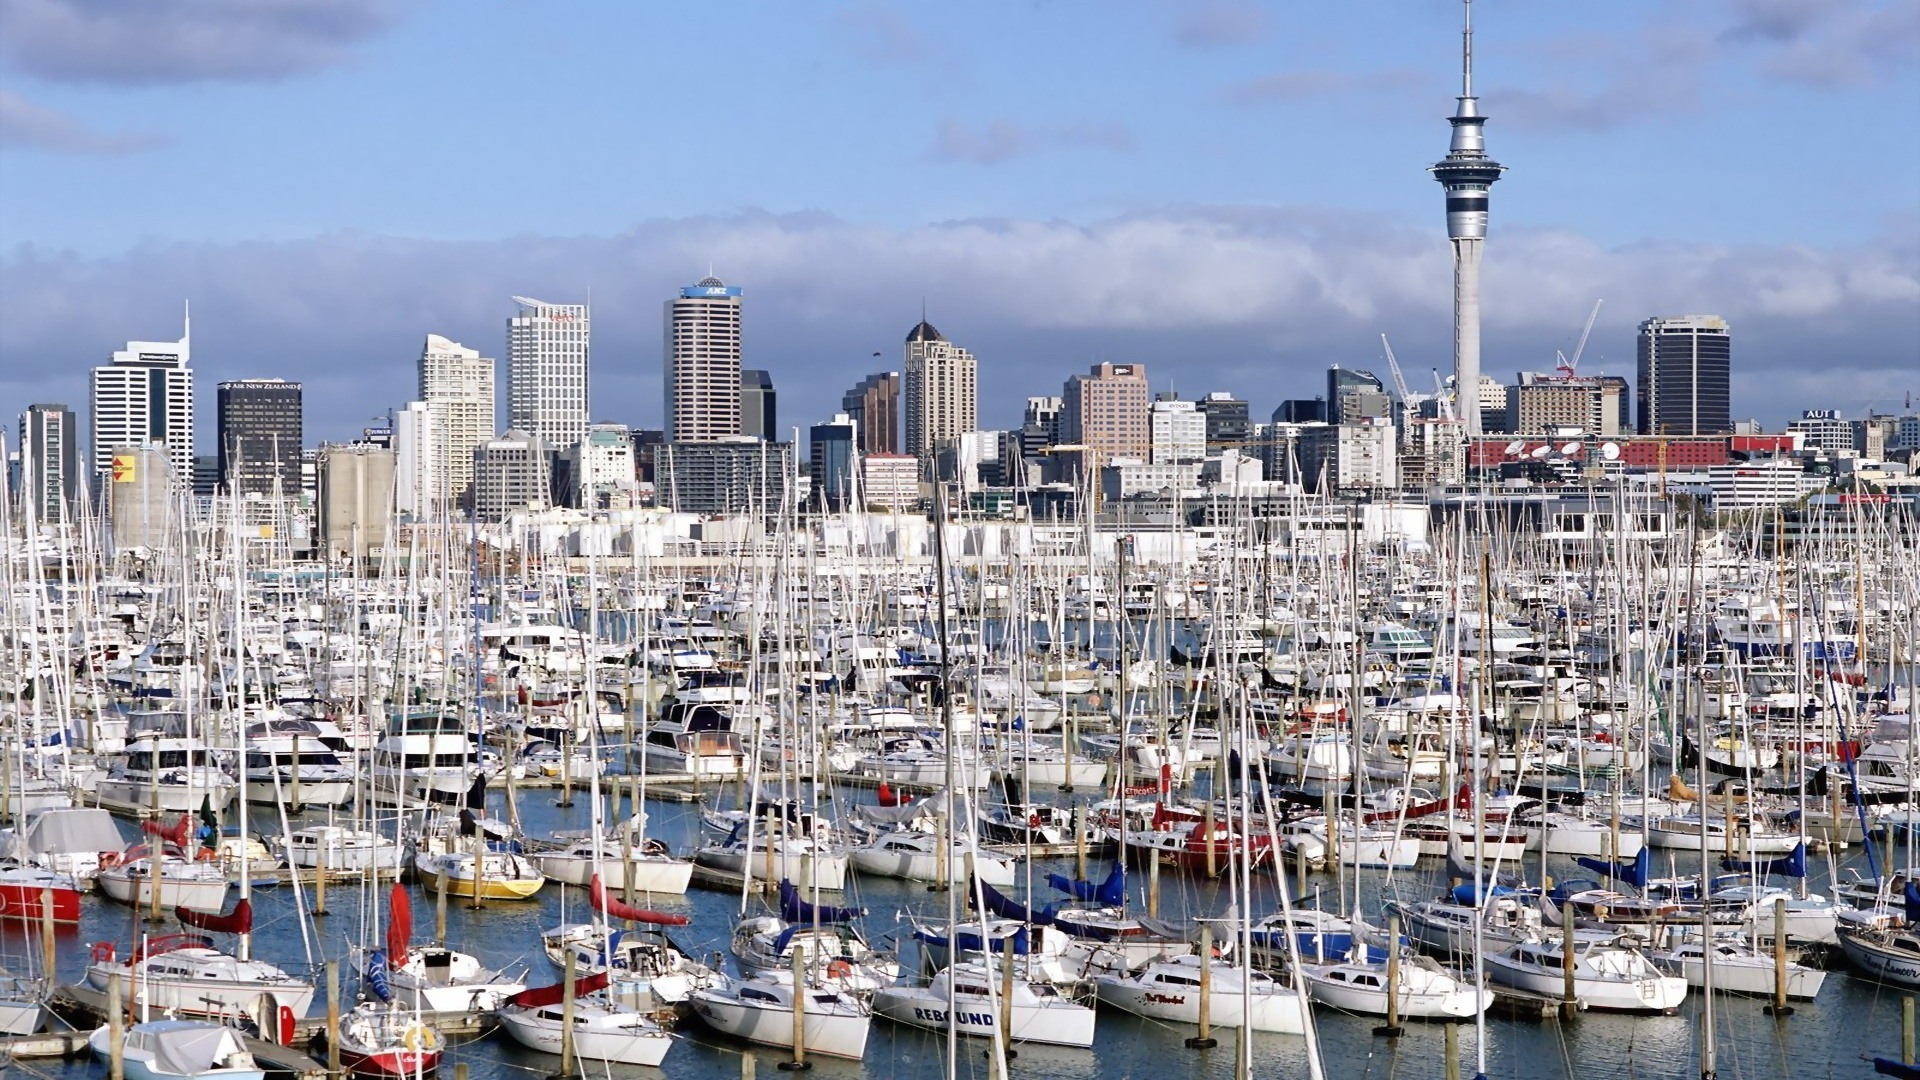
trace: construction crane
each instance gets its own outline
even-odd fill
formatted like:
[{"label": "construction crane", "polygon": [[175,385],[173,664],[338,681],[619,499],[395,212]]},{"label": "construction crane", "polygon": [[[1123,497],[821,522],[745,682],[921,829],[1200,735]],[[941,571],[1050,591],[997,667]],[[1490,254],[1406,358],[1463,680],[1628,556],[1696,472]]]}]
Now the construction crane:
[{"label": "construction crane", "polygon": [[1455,418],[1449,395],[1445,391],[1445,384],[1438,370],[1432,369],[1436,390],[1436,399],[1442,420],[1451,423]]},{"label": "construction crane", "polygon": [[1556,349],[1557,369],[1563,377],[1569,379],[1576,377],[1578,365],[1604,299],[1597,299],[1589,315],[1571,358]]},{"label": "construction crane", "polygon": [[1399,364],[1385,333],[1380,335],[1387,362],[1396,388],[1404,407],[1411,407],[1412,399]]}]

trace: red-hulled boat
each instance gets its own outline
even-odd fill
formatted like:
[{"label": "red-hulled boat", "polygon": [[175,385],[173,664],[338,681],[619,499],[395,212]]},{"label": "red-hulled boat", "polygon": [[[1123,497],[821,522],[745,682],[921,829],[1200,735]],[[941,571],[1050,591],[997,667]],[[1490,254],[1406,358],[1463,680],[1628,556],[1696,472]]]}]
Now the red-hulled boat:
[{"label": "red-hulled boat", "polygon": [[343,1066],[357,1076],[379,1078],[401,1078],[436,1072],[444,1052],[445,1040],[436,1030],[422,1022],[414,1012],[396,1004],[366,1002],[340,1019],[339,1040]]},{"label": "red-hulled boat", "polygon": [[45,917],[45,901],[50,891],[53,920],[58,924],[78,924],[80,920],[80,891],[74,878],[37,867],[14,863],[0,864],[0,920],[38,922]]},{"label": "red-hulled boat", "polygon": [[1229,822],[1216,817],[1210,830],[1202,813],[1188,808],[1161,804],[1156,807],[1150,829],[1128,832],[1126,839],[1129,854],[1138,860],[1156,856],[1163,866],[1172,866],[1190,874],[1222,874],[1246,852],[1255,868],[1264,864],[1272,858],[1272,838],[1263,832],[1244,837],[1232,829]]}]

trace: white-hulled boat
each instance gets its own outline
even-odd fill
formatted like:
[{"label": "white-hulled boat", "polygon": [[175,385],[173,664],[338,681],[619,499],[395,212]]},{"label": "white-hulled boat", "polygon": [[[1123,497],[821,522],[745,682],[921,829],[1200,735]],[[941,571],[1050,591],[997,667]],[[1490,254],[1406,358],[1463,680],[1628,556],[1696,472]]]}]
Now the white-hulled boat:
[{"label": "white-hulled boat", "polygon": [[690,956],[661,931],[653,929],[624,930],[606,928],[594,923],[565,924],[542,933],[543,953],[556,968],[564,972],[568,952],[574,955],[576,975],[608,973],[614,977],[622,994],[649,992],[657,1003],[667,1006],[683,1004],[695,989],[723,982],[725,978]]},{"label": "white-hulled boat", "polygon": [[420,1010],[442,1012],[487,1012],[496,1009],[509,998],[527,988],[523,978],[484,967],[477,957],[435,943],[411,946],[397,965],[390,960],[386,977],[397,999]]},{"label": "white-hulled boat", "polygon": [[849,992],[869,992],[894,983],[902,972],[896,956],[872,948],[858,930],[848,923],[822,922],[817,928],[804,922],[790,923],[770,915],[742,920],[732,934],[732,949],[743,973],[752,976],[771,976],[790,971],[794,949],[803,948],[809,964],[809,977],[823,985]]},{"label": "white-hulled boat", "polygon": [[[1247,970],[1219,960],[1211,960],[1210,1026],[1228,1028],[1249,1026],[1256,1031],[1304,1034],[1306,1021],[1306,1001],[1298,991],[1281,985],[1264,973]],[[1182,956],[1153,961],[1138,971],[1123,975],[1102,975],[1093,980],[1099,1001],[1146,1018],[1197,1025],[1200,1005],[1201,957]]]},{"label": "white-hulled boat", "polygon": [[636,837],[625,850],[618,841],[602,840],[597,845],[589,838],[579,838],[558,851],[533,852],[530,857],[544,876],[553,881],[585,887],[597,871],[609,890],[625,891],[630,869],[634,892],[683,895],[689,886],[693,869],[692,861],[672,857],[663,842]]},{"label": "white-hulled boat", "polygon": [[[870,842],[851,847],[848,856],[854,869],[866,874],[914,881],[937,882],[943,874],[951,882],[964,882],[968,875],[968,854],[960,837],[950,837],[949,855],[942,868],[938,837],[928,832],[902,829],[882,833]],[[991,851],[980,851],[973,854],[972,866],[974,874],[991,886],[1012,888],[1015,883],[1015,864],[1011,857]]]},{"label": "white-hulled boat", "polygon": [[45,980],[13,975],[0,967],[0,1035],[18,1036],[36,1033],[45,1021],[48,987]]},{"label": "white-hulled boat", "polygon": [[[1664,1012],[1678,1007],[1689,991],[1687,980],[1662,974],[1629,939],[1607,934],[1578,933],[1574,943],[1574,995],[1580,1009],[1638,1012]],[[1486,954],[1484,961],[1492,981],[1556,998],[1564,994],[1563,943],[1556,939],[1537,937]]]},{"label": "white-hulled boat", "polygon": [[[161,856],[158,880],[160,906],[167,909],[182,907],[201,912],[218,912],[224,907],[229,881],[219,862],[211,860],[191,860],[172,855]],[[95,879],[97,887],[112,900],[137,907],[148,907],[152,901],[152,858],[138,846],[119,855],[114,865],[102,868]]]},{"label": "white-hulled boat", "polygon": [[1010,998],[1002,1003],[999,992],[1007,986],[997,960],[991,967],[983,961],[972,961],[938,972],[926,986],[888,986],[873,993],[872,1012],[901,1023],[945,1032],[949,1026],[949,990],[953,1000],[951,1025],[964,1035],[990,1037],[1000,1028],[1003,1010],[1009,1011],[1011,1040],[1087,1048],[1093,1044],[1097,1011],[1070,999],[1048,982],[1030,980],[1016,971]]},{"label": "white-hulled boat", "polygon": [[1390,998],[1398,996],[1398,1015],[1412,1018],[1451,1019],[1471,1018],[1492,1004],[1494,994],[1461,980],[1427,957],[1403,955],[1399,963],[1397,996],[1389,993],[1391,978],[1387,962],[1305,965],[1303,973],[1309,995],[1316,1002],[1354,1013],[1388,1016]]},{"label": "white-hulled boat", "polygon": [[[1741,939],[1721,936],[1712,941],[1713,989],[1717,992],[1770,997],[1775,991],[1776,968],[1771,950],[1754,948]],[[1673,934],[1675,939],[1663,947],[1648,950],[1648,958],[1665,974],[1683,978],[1690,987],[1705,989],[1707,945],[1701,943],[1697,931],[1689,935]],[[1814,1000],[1824,983],[1826,971],[1787,961],[1786,996],[1796,1000]]]},{"label": "white-hulled boat", "polygon": [[191,813],[209,801],[217,813],[233,801],[239,785],[215,761],[210,751],[198,741],[164,736],[144,736],[129,743],[125,755],[111,766],[106,777],[100,780],[95,790],[98,803],[136,812],[157,809],[164,812]]},{"label": "white-hulled boat", "polygon": [[1920,932],[1913,929],[1874,929],[1843,924],[1836,930],[1840,945],[1850,963],[1866,974],[1883,981],[1909,987],[1920,988]]},{"label": "white-hulled boat", "polygon": [[374,747],[369,775],[375,789],[384,794],[441,803],[456,803],[466,795],[479,771],[469,725],[459,716],[430,711],[394,715],[388,732]]},{"label": "white-hulled boat", "polygon": [[[577,996],[572,1006],[571,1052],[580,1059],[643,1066],[659,1066],[673,1044],[673,1037],[649,1016],[598,991]],[[568,1018],[560,998],[561,986],[525,991],[496,1010],[495,1015],[509,1036],[522,1046],[549,1054],[561,1055]],[[593,986],[595,981],[604,986],[605,976],[595,976],[575,983]]]},{"label": "white-hulled boat", "polygon": [[402,865],[403,849],[399,843],[382,837],[377,832],[322,824],[295,830],[281,840],[282,851],[289,864],[302,869],[357,870],[396,870]]},{"label": "white-hulled boat", "polygon": [[212,948],[209,938],[195,934],[172,934],[149,939],[126,958],[118,957],[112,942],[96,943],[85,978],[93,988],[105,992],[112,981],[120,982],[122,999],[132,1007],[143,1007],[178,1015],[220,1017],[254,1014],[263,994],[271,996],[275,1006],[289,1008],[295,1017],[305,1017],[312,1003],[316,988],[274,965],[260,960],[243,960]]},{"label": "white-hulled boat", "polygon": [[[794,1023],[794,988],[791,981],[768,977],[748,979],[692,992],[690,1002],[693,1012],[716,1031],[756,1043],[785,1047],[792,1046]],[[806,985],[802,1023],[802,1044],[808,1053],[851,1059],[862,1058],[871,1022],[871,1010],[856,997],[827,988]]]},{"label": "white-hulled boat", "polygon": [[803,836],[780,837],[775,841],[770,852],[767,838],[762,834],[755,834],[750,844],[742,837],[729,837],[706,844],[695,851],[694,860],[697,864],[737,874],[750,873],[757,877],[791,880],[806,890],[842,891],[845,887],[850,858],[844,848]]},{"label": "white-hulled boat", "polygon": [[245,778],[243,797],[249,803],[284,804],[296,811],[305,807],[342,807],[352,801],[358,775],[353,767],[343,763],[333,748],[341,742],[336,729],[330,736],[316,721],[279,714],[254,721],[246,726]]},{"label": "white-hulled boat", "polygon": [[[265,1072],[245,1048],[237,1031],[216,1023],[171,1019],[135,1024],[123,1032],[121,1054],[123,1071],[128,1080],[264,1080]],[[111,1027],[104,1024],[89,1035],[88,1047],[103,1065],[111,1059]]]}]

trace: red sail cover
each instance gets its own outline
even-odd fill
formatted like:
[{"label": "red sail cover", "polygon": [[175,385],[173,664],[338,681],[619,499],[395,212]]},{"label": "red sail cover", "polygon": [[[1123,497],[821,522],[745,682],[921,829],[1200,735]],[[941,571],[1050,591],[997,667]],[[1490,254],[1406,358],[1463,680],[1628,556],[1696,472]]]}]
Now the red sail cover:
[{"label": "red sail cover", "polygon": [[[553,985],[526,989],[510,997],[507,1003],[512,1006],[532,1008],[554,1005],[565,1001],[565,983],[557,983]],[[577,980],[573,985],[576,998],[609,986],[609,973],[603,972]]]},{"label": "red sail cover", "polygon": [[681,926],[690,923],[688,916],[636,908],[608,895],[599,875],[594,874],[590,883],[590,896],[594,908],[612,918],[625,919],[662,925]]},{"label": "red sail cover", "polygon": [[397,881],[392,888],[389,901],[390,913],[386,936],[386,942],[389,967],[396,970],[405,963],[409,946],[412,916],[409,894]]},{"label": "red sail cover", "polygon": [[186,925],[201,929],[225,933],[242,934],[250,932],[252,924],[252,912],[250,900],[242,897],[238,902],[232,912],[225,914],[195,911],[184,907],[177,907],[174,912],[179,921]]},{"label": "red sail cover", "polygon": [[1451,803],[1456,811],[1465,811],[1471,808],[1472,798],[1470,787],[1463,785],[1453,798],[1441,798],[1428,803],[1408,807],[1403,810],[1376,811],[1363,814],[1363,820],[1369,823],[1399,819],[1404,815],[1405,820],[1412,820],[1444,812]]},{"label": "red sail cover", "polygon": [[168,844],[177,849],[182,849],[186,847],[192,825],[190,816],[182,813],[171,827],[163,827],[153,821],[142,821],[141,826],[143,833],[162,838]]}]

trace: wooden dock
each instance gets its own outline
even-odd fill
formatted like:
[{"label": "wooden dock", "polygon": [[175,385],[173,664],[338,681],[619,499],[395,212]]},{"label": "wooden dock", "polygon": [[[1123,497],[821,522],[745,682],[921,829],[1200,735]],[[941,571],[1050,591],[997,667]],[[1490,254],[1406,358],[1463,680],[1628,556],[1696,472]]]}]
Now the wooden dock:
[{"label": "wooden dock", "polygon": [[1533,1022],[1541,1022],[1560,1017],[1569,1005],[1560,998],[1544,995],[1509,987],[1490,985],[1495,998],[1488,1010],[1489,1014],[1509,1019]]}]

